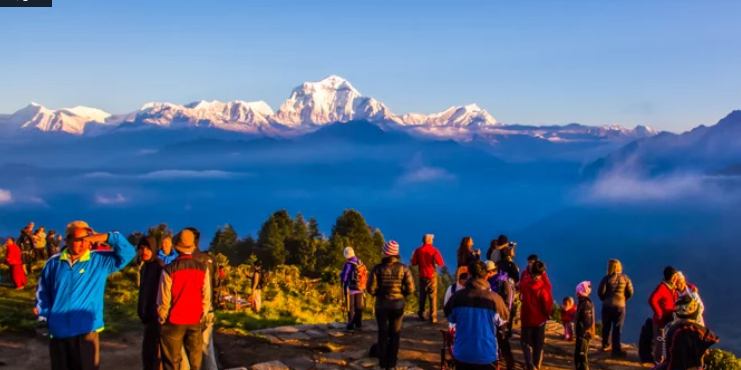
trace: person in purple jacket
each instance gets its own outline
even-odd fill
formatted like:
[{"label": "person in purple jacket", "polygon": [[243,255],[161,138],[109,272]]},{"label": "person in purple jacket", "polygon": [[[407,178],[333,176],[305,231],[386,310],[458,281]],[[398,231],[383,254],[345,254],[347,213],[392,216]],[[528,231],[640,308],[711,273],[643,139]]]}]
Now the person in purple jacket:
[{"label": "person in purple jacket", "polygon": [[363,296],[363,289],[366,282],[360,281],[367,277],[361,276],[363,271],[367,272],[362,262],[355,256],[353,248],[347,246],[343,252],[346,261],[341,274],[341,279],[343,286],[343,293],[347,301],[348,318],[347,331],[362,329],[362,315],[364,307]]}]

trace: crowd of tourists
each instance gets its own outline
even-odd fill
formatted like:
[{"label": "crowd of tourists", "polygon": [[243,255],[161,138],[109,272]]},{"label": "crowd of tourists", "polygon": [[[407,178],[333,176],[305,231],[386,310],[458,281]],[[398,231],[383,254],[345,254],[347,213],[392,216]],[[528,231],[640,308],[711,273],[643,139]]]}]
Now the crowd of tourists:
[{"label": "crowd of tourists", "polygon": [[[97,233],[84,221],[76,221],[67,225],[62,236],[28,224],[17,239],[8,238],[6,259],[16,288],[23,289],[33,261],[46,261],[38,279],[34,314],[48,325],[52,370],[99,369],[99,348],[98,333],[104,329],[103,304],[106,278],[138,258],[138,315],[143,325],[142,361],[144,369],[179,370],[185,361],[191,369],[216,369],[212,336],[217,288],[223,275],[221,266],[215,267],[210,252],[199,249],[200,231],[191,227],[183,229],[173,237],[143,237],[134,246],[118,232]],[[454,337],[452,352],[458,370],[499,369],[500,359],[507,370],[515,370],[515,361],[510,344],[519,303],[520,341],[526,370],[541,369],[547,323],[557,312],[563,324],[565,340],[574,342],[574,361],[576,370],[588,370],[589,343],[597,334],[595,328],[596,312],[591,298],[592,284],[586,280],[575,287],[575,297],[565,297],[560,305],[555,305],[545,263],[535,254],[527,257],[527,266],[521,271],[514,261],[516,244],[503,235],[493,241],[483,260],[470,237],[463,238],[458,249],[454,283],[446,289],[442,306]],[[434,235],[427,233],[412,254],[410,264],[418,268],[418,278],[415,282],[410,268],[401,261],[399,244],[391,239],[382,246],[382,263],[368,269],[349,246],[343,252],[346,263],[341,273],[347,313],[347,330],[362,330],[365,292],[375,297],[375,314],[378,326],[377,353],[380,369],[396,370],[407,295],[418,292],[418,320],[434,323],[438,321],[438,268],[445,266],[442,254],[433,245]],[[697,287],[687,282],[683,274],[672,267],[665,267],[661,282],[650,296],[649,304],[653,312],[646,341],[642,340],[639,351],[642,361],[655,363],[658,370],[681,370],[700,367],[707,350],[719,340],[704,324],[703,315],[705,309]],[[627,357],[621,346],[621,336],[626,314],[626,305],[634,293],[633,284],[618,260],[609,260],[605,276],[597,287],[597,296],[602,303],[602,351],[610,351],[615,358]],[[260,264],[256,262],[252,275],[252,308],[259,311],[262,282]]]},{"label": "crowd of tourists", "polygon": [[[463,238],[457,252],[456,282],[445,290],[443,310],[454,336],[452,352],[457,370],[499,369],[500,360],[507,370],[515,370],[515,361],[510,344],[519,301],[520,338],[525,370],[539,370],[542,364],[547,322],[558,313],[563,326],[564,340],[574,342],[574,362],[576,370],[588,370],[589,342],[597,337],[595,305],[592,300],[592,284],[588,281],[581,282],[574,289],[575,297],[565,297],[560,305],[554,305],[551,282],[546,271],[546,264],[536,255],[529,255],[527,267],[521,272],[514,260],[516,244],[503,235],[491,242],[484,261],[481,257],[481,251],[474,249],[472,237]],[[437,298],[438,268],[445,265],[438,249],[433,246],[434,235],[428,234],[423,237],[421,246],[414,250],[410,262],[420,270],[416,286],[409,268],[401,262],[398,243],[392,240],[383,245],[383,261],[368,272],[349,246],[344,251],[346,264],[341,275],[348,301],[348,330],[362,329],[363,292],[375,296],[375,311],[378,327],[377,353],[381,370],[396,370],[406,297],[417,291],[419,304],[417,314],[419,320],[436,322],[438,309]],[[654,363],[657,370],[680,370],[700,368],[710,347],[718,342],[718,337],[705,327],[703,318],[704,306],[696,286],[687,283],[683,274],[672,267],[666,267],[661,282],[650,296],[649,304],[654,313],[648,335],[648,349],[641,348],[641,361]],[[611,352],[612,358],[624,358],[628,355],[621,345],[621,335],[626,315],[626,305],[635,292],[629,276],[623,274],[621,262],[613,259],[608,262],[606,274],[597,287],[597,296],[602,303],[602,351]]]}]

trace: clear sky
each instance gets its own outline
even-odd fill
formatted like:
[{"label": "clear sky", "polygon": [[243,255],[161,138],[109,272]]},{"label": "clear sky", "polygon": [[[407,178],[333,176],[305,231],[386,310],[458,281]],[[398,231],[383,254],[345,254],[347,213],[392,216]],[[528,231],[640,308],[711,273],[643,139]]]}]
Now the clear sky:
[{"label": "clear sky", "polygon": [[476,103],[502,122],[530,124],[620,124],[631,127],[640,124],[679,132],[700,124],[713,124],[741,104],[741,0],[704,1],[686,0],[558,1],[332,1],[224,0],[214,1],[127,0],[123,1],[57,0],[52,9],[8,8],[0,13],[0,113],[10,113],[34,101],[53,109],[85,104],[114,113],[131,112],[150,100],[186,103],[197,100],[265,100],[275,110],[302,81],[315,81],[334,73],[347,79],[362,93],[382,101],[395,113],[440,111],[454,105]]}]

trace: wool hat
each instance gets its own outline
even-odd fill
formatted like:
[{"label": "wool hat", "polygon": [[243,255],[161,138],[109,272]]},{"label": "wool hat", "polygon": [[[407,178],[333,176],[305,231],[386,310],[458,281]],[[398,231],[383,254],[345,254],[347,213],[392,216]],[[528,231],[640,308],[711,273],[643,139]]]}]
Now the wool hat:
[{"label": "wool hat", "polygon": [[585,296],[585,297],[589,295],[591,292],[591,282],[587,281],[583,281],[576,286],[576,291],[577,295]]},{"label": "wool hat", "polygon": [[677,271],[674,267],[670,266],[665,267],[665,268],[663,272],[664,280],[666,281],[670,281],[677,272]]},{"label": "wool hat", "polygon": [[174,247],[179,253],[190,254],[195,250],[195,237],[194,233],[190,230],[184,229],[176,235],[173,241]]},{"label": "wool hat", "polygon": [[65,235],[68,236],[72,235],[76,229],[84,229],[88,231],[90,233],[94,233],[94,231],[86,222],[82,221],[73,221],[68,224],[65,230]]},{"label": "wool hat", "polygon": [[487,271],[497,271],[497,267],[495,263],[493,261],[487,260],[486,263],[486,267]]},{"label": "wool hat", "polygon": [[384,257],[391,256],[395,256],[399,254],[399,247],[398,243],[393,240],[391,240],[384,244],[383,249],[383,253]]},{"label": "wool hat", "polygon": [[678,318],[683,319],[696,319],[699,313],[699,302],[695,299],[689,294],[686,294],[678,299],[675,303],[675,313]]},{"label": "wool hat", "polygon": [[343,254],[345,259],[349,259],[353,257],[355,257],[355,255],[354,251],[352,247],[346,247],[343,252]]}]

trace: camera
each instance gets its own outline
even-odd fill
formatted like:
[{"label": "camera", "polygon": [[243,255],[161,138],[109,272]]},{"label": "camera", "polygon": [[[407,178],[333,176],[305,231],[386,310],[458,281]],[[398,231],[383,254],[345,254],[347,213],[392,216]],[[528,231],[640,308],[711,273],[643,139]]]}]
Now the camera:
[{"label": "camera", "polygon": [[513,249],[517,246],[517,242],[510,241],[508,246]]}]

